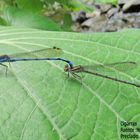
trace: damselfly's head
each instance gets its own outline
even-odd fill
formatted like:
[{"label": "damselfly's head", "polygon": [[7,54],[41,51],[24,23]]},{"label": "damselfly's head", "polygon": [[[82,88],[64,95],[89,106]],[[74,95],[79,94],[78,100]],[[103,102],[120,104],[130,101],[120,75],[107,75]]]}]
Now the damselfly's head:
[{"label": "damselfly's head", "polygon": [[64,68],[64,71],[67,72],[71,69],[70,68],[68,64],[66,64]]},{"label": "damselfly's head", "polygon": [[57,50],[61,50],[62,49],[55,46],[53,46],[53,49]]},{"label": "damselfly's head", "polygon": [[62,49],[55,46],[54,46],[49,50],[51,51],[47,53],[50,55],[51,53],[51,57],[57,57],[63,54],[63,50]]}]

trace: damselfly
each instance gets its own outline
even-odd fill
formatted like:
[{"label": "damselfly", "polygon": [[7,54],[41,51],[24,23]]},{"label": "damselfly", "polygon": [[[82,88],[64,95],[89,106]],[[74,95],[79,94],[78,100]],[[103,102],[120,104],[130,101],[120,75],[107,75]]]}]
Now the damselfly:
[{"label": "damselfly", "polygon": [[[82,72],[90,74],[104,78],[118,82],[131,85],[138,87],[140,87],[140,84],[138,84],[128,81],[120,79],[117,78],[109,75],[111,71],[112,72],[115,71],[119,71],[121,72],[125,70],[125,69],[129,69],[128,65],[129,66],[132,68],[134,68],[136,66],[136,62],[132,62],[131,61],[127,62],[120,62],[114,63],[103,65],[97,65],[89,66],[85,66],[77,65],[79,66],[69,67],[67,64],[64,68],[64,72],[65,71],[72,74],[75,77],[79,76],[78,77],[80,76],[76,74],[79,73],[81,73]],[[101,71],[101,69],[106,69],[104,68],[110,69],[110,72],[104,74],[103,72],[99,72],[97,71]]]},{"label": "damselfly", "polygon": [[44,60],[58,60],[66,62],[68,65],[68,66],[72,68],[73,66],[72,62],[63,58],[55,57],[58,56],[63,52],[62,49],[55,47],[51,48],[48,48],[39,50],[31,51],[23,53],[21,53],[10,55],[1,55],[0,58],[0,65],[4,66],[5,68],[6,66],[6,72],[7,74],[7,70],[8,66],[2,63],[7,62],[11,63],[9,62],[24,61],[37,61],[41,60],[39,61]]}]

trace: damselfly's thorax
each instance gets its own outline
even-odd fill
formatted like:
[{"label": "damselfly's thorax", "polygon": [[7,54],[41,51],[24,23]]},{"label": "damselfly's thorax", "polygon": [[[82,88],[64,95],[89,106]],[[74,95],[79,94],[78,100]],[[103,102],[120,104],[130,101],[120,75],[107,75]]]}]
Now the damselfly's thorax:
[{"label": "damselfly's thorax", "polygon": [[82,69],[81,65],[78,65],[71,68],[71,67],[68,66],[70,65],[65,65],[64,70],[66,72],[81,72],[83,68]]}]

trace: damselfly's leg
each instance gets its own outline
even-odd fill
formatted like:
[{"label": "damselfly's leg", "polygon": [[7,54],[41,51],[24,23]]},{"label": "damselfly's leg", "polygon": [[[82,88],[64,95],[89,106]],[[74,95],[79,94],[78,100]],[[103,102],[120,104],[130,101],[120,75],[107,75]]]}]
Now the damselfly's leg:
[{"label": "damselfly's leg", "polygon": [[71,73],[74,78],[78,78],[77,77],[81,80],[82,79],[81,76],[80,76],[77,74],[73,72],[71,72]]},{"label": "damselfly's leg", "polygon": [[82,72],[80,74],[83,79],[84,77],[84,76]]},{"label": "damselfly's leg", "polygon": [[68,77],[70,77],[71,70],[69,68],[68,71]]},{"label": "damselfly's leg", "polygon": [[68,77],[70,77],[70,71],[68,71]]},{"label": "damselfly's leg", "polygon": [[9,64],[10,69],[11,68],[11,64],[12,63],[8,62]]},{"label": "damselfly's leg", "polygon": [[0,64],[0,65],[5,67],[6,69],[6,77],[7,75],[8,66],[1,63]]}]

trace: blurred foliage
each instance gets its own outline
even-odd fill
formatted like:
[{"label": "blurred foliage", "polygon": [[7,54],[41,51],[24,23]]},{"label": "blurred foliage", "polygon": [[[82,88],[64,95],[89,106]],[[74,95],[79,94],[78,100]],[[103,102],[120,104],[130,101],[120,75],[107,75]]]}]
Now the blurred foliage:
[{"label": "blurred foliage", "polygon": [[79,0],[41,0],[44,2],[49,5],[50,3],[51,5],[55,3],[59,3],[64,9],[68,10],[77,11],[82,10],[86,11],[90,11],[93,9],[91,7],[87,6]]},{"label": "blurred foliage", "polygon": [[117,4],[118,0],[95,0],[96,2],[105,3],[109,3],[115,5]]},{"label": "blurred foliage", "polygon": [[51,30],[60,31],[61,29],[59,25],[57,24],[52,20],[47,17],[39,15],[26,11],[24,11],[14,7],[6,7],[3,11],[2,15],[1,15],[3,22],[3,23],[7,23],[2,25],[14,26],[27,27],[40,29],[47,30]]},{"label": "blurred foliage", "polygon": [[[84,3],[80,2],[80,0],[1,0],[0,3],[0,24],[3,25],[27,27],[37,28],[45,30],[60,30],[60,26],[62,30],[70,31],[71,29],[72,19],[70,15],[70,12],[73,11],[78,11],[82,10],[86,11],[90,11],[92,10],[91,7],[86,6]],[[9,8],[7,10],[7,7],[11,7]]]},{"label": "blurred foliage", "polygon": [[43,2],[42,2],[39,0],[15,0],[18,7],[18,8],[33,12],[38,12],[42,10],[43,6]]}]

